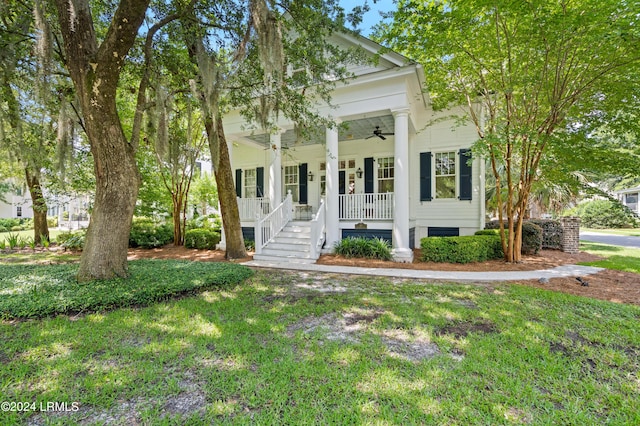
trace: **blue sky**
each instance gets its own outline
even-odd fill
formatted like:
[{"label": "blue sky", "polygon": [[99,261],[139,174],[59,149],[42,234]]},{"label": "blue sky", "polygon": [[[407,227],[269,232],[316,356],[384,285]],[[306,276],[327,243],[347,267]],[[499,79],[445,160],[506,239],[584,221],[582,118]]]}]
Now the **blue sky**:
[{"label": "blue sky", "polygon": [[[393,2],[393,0],[378,0],[375,4],[372,0],[368,0],[369,5],[371,10],[363,15],[363,21],[360,26],[363,35],[367,36],[371,33],[371,28],[376,24],[380,22],[381,18],[379,12],[388,12],[392,10],[395,10],[396,6]],[[341,5],[348,10],[355,6],[363,4],[365,1],[341,0]]]}]

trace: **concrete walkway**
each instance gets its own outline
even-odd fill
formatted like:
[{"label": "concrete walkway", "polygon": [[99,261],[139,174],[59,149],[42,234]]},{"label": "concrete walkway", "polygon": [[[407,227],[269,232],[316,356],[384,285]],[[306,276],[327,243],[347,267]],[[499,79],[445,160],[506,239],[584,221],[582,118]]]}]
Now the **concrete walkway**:
[{"label": "concrete walkway", "polygon": [[242,264],[251,267],[281,269],[311,272],[319,272],[403,278],[424,279],[455,281],[503,281],[536,280],[543,278],[551,279],[552,278],[582,276],[594,274],[604,269],[596,267],[573,265],[562,265],[552,269],[532,271],[463,272],[459,271],[438,271],[407,269],[372,268],[326,265],[294,263],[282,263],[253,260]]}]

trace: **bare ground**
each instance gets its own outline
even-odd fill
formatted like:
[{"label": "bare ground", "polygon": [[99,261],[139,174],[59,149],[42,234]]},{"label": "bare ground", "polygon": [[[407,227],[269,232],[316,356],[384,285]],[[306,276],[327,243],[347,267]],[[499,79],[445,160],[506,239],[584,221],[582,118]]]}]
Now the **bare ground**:
[{"label": "bare ground", "polygon": [[[353,258],[348,259],[341,256],[331,255],[322,255],[317,263],[327,265],[356,266],[388,268],[405,268],[425,270],[464,271],[518,271],[547,269],[566,264],[599,260],[601,257],[582,252],[574,255],[554,250],[543,250],[537,255],[523,256],[523,262],[516,264],[512,264],[499,260],[465,264],[458,264],[423,262],[419,262],[420,255],[419,250],[415,250],[414,263],[406,264],[369,259]],[[553,278],[547,283],[541,283],[536,280],[519,281],[518,284],[541,288],[621,303],[640,305],[640,274],[609,270],[605,270],[596,274],[585,277],[589,285],[583,286],[573,278]],[[129,260],[144,258],[168,258],[203,261],[225,261],[224,252],[218,251],[187,249],[183,247],[166,246],[162,248],[149,250],[139,249],[130,249],[129,254]],[[251,259],[251,257],[233,262],[240,262]]]}]

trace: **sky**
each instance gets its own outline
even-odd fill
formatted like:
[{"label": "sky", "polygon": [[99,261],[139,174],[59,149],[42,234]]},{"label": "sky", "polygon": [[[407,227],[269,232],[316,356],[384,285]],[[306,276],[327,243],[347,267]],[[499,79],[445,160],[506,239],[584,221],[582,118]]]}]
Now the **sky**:
[{"label": "sky", "polygon": [[[360,29],[362,30],[362,35],[369,36],[373,26],[381,21],[381,17],[379,12],[387,12],[395,10],[396,6],[393,2],[393,0],[377,0],[376,4],[372,0],[368,0],[370,11],[364,14],[363,21],[360,25]],[[341,0],[341,5],[347,10],[349,10],[355,6],[363,4],[364,1],[345,0]]]}]

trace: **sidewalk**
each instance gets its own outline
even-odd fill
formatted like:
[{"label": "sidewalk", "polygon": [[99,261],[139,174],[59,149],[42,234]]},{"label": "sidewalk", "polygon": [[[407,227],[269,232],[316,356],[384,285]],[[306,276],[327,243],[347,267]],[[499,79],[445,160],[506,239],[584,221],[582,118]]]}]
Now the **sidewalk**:
[{"label": "sidewalk", "polygon": [[252,260],[244,263],[242,265],[253,267],[302,271],[376,276],[454,281],[510,281],[547,279],[564,277],[583,276],[594,274],[604,269],[596,267],[573,265],[564,265],[545,270],[529,271],[471,272],[449,271],[436,271],[404,269],[371,268],[310,264],[282,262],[283,263]]}]

